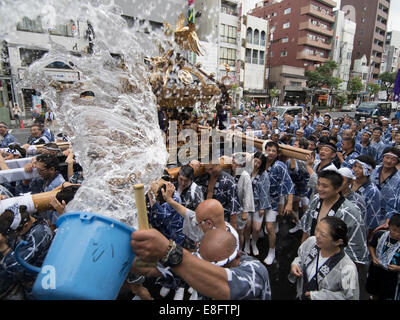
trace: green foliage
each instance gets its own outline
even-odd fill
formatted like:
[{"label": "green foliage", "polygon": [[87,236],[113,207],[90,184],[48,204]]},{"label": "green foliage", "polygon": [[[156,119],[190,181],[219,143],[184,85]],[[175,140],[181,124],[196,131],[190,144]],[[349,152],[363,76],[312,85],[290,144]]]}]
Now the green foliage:
[{"label": "green foliage", "polygon": [[361,78],[362,77],[354,77],[350,79],[348,85],[348,90],[352,93],[350,94],[355,95],[359,93],[359,92],[363,90],[363,84]]},{"label": "green foliage", "polygon": [[381,86],[377,84],[369,84],[367,87],[367,91],[368,91],[370,96],[373,95],[375,96],[376,99],[376,96],[379,92],[381,90]]},{"label": "green foliage", "polygon": [[337,105],[341,107],[342,106],[348,102],[348,100],[347,95],[343,92],[339,92],[338,94],[337,92],[336,99]]},{"label": "green foliage", "polygon": [[387,95],[387,101],[393,90],[393,87],[396,79],[397,73],[384,72],[378,76],[381,81],[381,90],[386,91]]},{"label": "green foliage", "polygon": [[314,71],[307,70],[305,73],[307,87],[311,89],[311,101],[315,93],[315,91],[324,88],[328,88],[331,92],[333,89],[337,89],[341,81],[340,79],[332,76],[333,71],[339,67],[335,61],[329,60],[319,67]]},{"label": "green foliage", "polygon": [[280,92],[280,90],[275,87],[269,90],[269,94],[272,99],[278,96],[279,96]]}]

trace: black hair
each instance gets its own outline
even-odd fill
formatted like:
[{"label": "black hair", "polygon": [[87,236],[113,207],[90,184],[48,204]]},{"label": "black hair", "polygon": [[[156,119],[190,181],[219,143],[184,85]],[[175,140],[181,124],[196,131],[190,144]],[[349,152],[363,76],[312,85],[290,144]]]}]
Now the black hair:
[{"label": "black hair", "polygon": [[332,170],[323,170],[318,173],[318,179],[323,178],[329,180],[334,188],[334,189],[338,189],[342,186],[344,178],[343,177],[343,176],[336,171]]},{"label": "black hair", "polygon": [[258,151],[253,155],[253,159],[256,158],[261,160],[261,164],[259,170],[258,169],[259,174],[262,174],[265,170],[267,162],[267,159],[265,155],[261,151]]},{"label": "black hair", "polygon": [[169,170],[164,169],[163,174],[161,178],[162,179],[166,181],[170,181],[171,179],[170,175],[168,171]]},{"label": "black hair", "polygon": [[22,158],[25,158],[26,156],[26,149],[22,148],[19,144],[13,143],[11,144],[9,144],[8,147],[10,150],[16,150],[20,153]]},{"label": "black hair", "polygon": [[389,220],[389,226],[393,226],[400,227],[400,213],[397,213],[393,215]]},{"label": "black hair", "polygon": [[319,143],[321,144],[325,144],[329,143],[330,139],[329,141],[329,137],[325,136],[321,136],[319,139]]},{"label": "black hair", "polygon": [[59,161],[57,157],[50,154],[41,154],[35,159],[39,162],[44,163],[45,168],[48,169],[53,168],[56,170],[60,169],[59,168]]},{"label": "black hair", "polygon": [[[13,231],[10,230],[11,223],[12,224],[14,219],[14,215],[13,211],[9,210],[5,210],[0,216],[0,233],[5,236],[6,236]],[[21,215],[21,221],[17,230],[21,228],[26,222],[30,220],[30,215],[27,211],[27,207],[25,205],[21,205],[20,207],[19,205],[19,212]]]},{"label": "black hair", "polygon": [[194,170],[191,166],[187,164],[187,165],[182,166],[178,174],[183,176],[184,177],[188,179],[193,180],[194,174]]},{"label": "black hair", "polygon": [[400,151],[395,147],[389,147],[385,148],[382,154],[382,156],[386,153],[391,153],[395,154],[398,158],[399,163],[400,161]]},{"label": "black hair", "polygon": [[374,127],[372,131],[373,131],[373,132],[378,130],[382,132],[383,131],[381,127],[377,126],[375,127]]},{"label": "black hair", "polygon": [[270,141],[266,143],[265,150],[269,147],[275,147],[278,153],[279,153],[279,146],[276,142],[272,141]]},{"label": "black hair", "polygon": [[362,155],[358,157],[355,159],[365,163],[369,165],[370,165],[374,170],[376,166],[376,162],[375,161],[371,156],[367,155]]},{"label": "black hair", "polygon": [[299,147],[303,149],[308,149],[309,143],[309,141],[305,138],[300,138],[295,140],[299,141]]},{"label": "black hair", "polygon": [[345,248],[348,244],[348,229],[346,223],[341,219],[337,217],[333,216],[327,216],[320,220],[323,221],[329,225],[330,230],[330,234],[333,240],[336,241],[341,239],[343,242],[340,246],[340,248]]},{"label": "black hair", "polygon": [[350,137],[345,137],[347,138],[343,138],[342,141],[342,142],[345,141],[349,141],[354,149],[355,145],[355,139],[354,139]]},{"label": "black hair", "polygon": [[329,136],[329,141],[334,141],[336,145],[337,141],[338,143],[338,138],[334,136]]},{"label": "black hair", "polygon": [[64,189],[64,187],[57,193],[56,198],[60,203],[64,200],[67,205],[74,197],[77,191],[80,187],[79,185],[73,185],[66,187]]}]

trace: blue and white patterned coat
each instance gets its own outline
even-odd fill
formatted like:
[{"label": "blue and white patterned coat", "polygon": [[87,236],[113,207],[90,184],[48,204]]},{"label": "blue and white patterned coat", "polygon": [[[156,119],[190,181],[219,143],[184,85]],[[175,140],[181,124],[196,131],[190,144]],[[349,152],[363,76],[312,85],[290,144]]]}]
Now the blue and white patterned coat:
[{"label": "blue and white patterned coat", "polygon": [[256,177],[252,178],[253,192],[255,206],[255,210],[257,211],[262,210],[266,210],[271,209],[270,190],[270,180],[267,171],[264,171],[261,175],[257,173]]},{"label": "blue and white patterned coat", "polygon": [[356,192],[361,195],[362,195],[365,201],[366,205],[366,212],[365,221],[367,229],[373,230],[378,227],[385,218],[381,213],[381,194],[377,186],[368,180],[365,184],[360,187]]},{"label": "blue and white patterned coat", "polygon": [[395,210],[395,198],[399,196],[400,184],[400,172],[395,169],[395,172],[389,177],[380,185],[380,176],[382,169],[382,165],[378,165],[373,171],[370,178],[373,183],[377,186],[380,191],[381,195],[381,213],[382,217],[386,217],[386,219],[390,219]]},{"label": "blue and white patterned coat", "polygon": [[[213,199],[217,200],[221,203],[224,208],[224,217],[225,221],[230,221],[230,216],[238,213],[242,211],[242,209],[238,199],[237,186],[233,177],[228,173],[222,170],[218,178],[213,191]],[[209,179],[209,174],[205,174],[195,179],[195,182],[202,188],[204,199],[208,198],[207,197],[207,190]]]},{"label": "blue and white patterned coat", "polygon": [[277,211],[278,209],[278,204],[281,196],[285,196],[290,194],[294,194],[294,185],[288,171],[287,167],[282,161],[276,160],[267,170],[270,180],[270,192],[271,204],[272,210]]}]

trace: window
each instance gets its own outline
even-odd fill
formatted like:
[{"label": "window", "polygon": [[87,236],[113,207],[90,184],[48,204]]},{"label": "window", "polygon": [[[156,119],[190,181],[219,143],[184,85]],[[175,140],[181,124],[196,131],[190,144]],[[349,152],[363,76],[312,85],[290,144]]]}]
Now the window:
[{"label": "window", "polygon": [[251,63],[252,54],[252,50],[247,48],[246,50],[246,54],[245,61],[247,63]]},{"label": "window", "polygon": [[273,12],[272,14],[272,18],[273,17],[277,16],[277,12]]},{"label": "window", "polygon": [[265,53],[264,51],[260,51],[259,54],[259,63],[260,65],[264,65],[265,61]]},{"label": "window", "polygon": [[19,49],[21,60],[21,66],[26,67],[30,65],[37,60],[41,59],[48,51],[42,50],[38,50],[21,48]]},{"label": "window", "polygon": [[246,41],[247,43],[252,44],[253,32],[251,28],[248,28],[247,30]]},{"label": "window", "polygon": [[284,37],[286,38],[282,38],[282,43],[287,43],[288,41],[288,37]]},{"label": "window", "polygon": [[281,53],[281,57],[283,57],[287,56],[287,51],[282,51]]},{"label": "window", "polygon": [[360,35],[363,35],[364,34],[364,30],[362,29],[360,29]]},{"label": "window", "polygon": [[253,54],[252,63],[254,64],[258,64],[258,50],[253,50]]},{"label": "window", "polygon": [[261,33],[260,44],[261,46],[265,46],[266,44],[266,34],[263,30]]},{"label": "window", "polygon": [[235,66],[236,60],[236,50],[234,49],[227,48],[221,47],[220,58],[220,65],[227,64],[230,66]]},{"label": "window", "polygon": [[254,31],[253,44],[259,45],[260,42],[259,31],[260,30],[256,29]]},{"label": "window", "polygon": [[288,8],[284,10],[284,14],[286,15],[291,13],[291,8]]},{"label": "window", "polygon": [[[17,22],[17,30],[20,31],[39,33],[45,33],[45,29],[42,26],[42,22],[40,16],[35,19],[30,19],[26,17],[24,17],[21,22]],[[62,24],[56,25],[56,28],[52,30],[49,30],[49,34],[56,35],[68,37],[73,37],[74,35],[74,31],[72,30],[76,30],[74,22],[72,20],[67,24]]]},{"label": "window", "polygon": [[40,33],[44,33],[44,29],[42,27],[42,22],[40,17],[34,20],[24,17],[22,20],[22,22],[18,22],[17,25],[17,30],[19,31],[23,31]]},{"label": "window", "polygon": [[363,23],[365,23],[366,19],[364,18],[362,18],[361,21]]},{"label": "window", "polygon": [[283,24],[283,29],[291,28],[290,27],[290,22],[286,22],[288,23]]},{"label": "window", "polygon": [[237,27],[221,24],[221,41],[223,42],[235,44],[237,43]]}]

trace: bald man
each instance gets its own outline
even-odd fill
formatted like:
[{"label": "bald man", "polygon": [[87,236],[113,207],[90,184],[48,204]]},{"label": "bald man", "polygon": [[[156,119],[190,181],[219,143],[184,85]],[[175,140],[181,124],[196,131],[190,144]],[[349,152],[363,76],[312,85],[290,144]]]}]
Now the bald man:
[{"label": "bald man", "polygon": [[237,232],[224,218],[224,208],[218,200],[214,199],[208,199],[201,202],[197,207],[195,212],[185,207],[174,200],[172,196],[176,187],[171,183],[167,182],[165,192],[162,188],[162,194],[165,201],[169,204],[184,218],[182,231],[189,238],[196,242],[200,242],[206,232],[216,228],[220,228],[232,232],[236,239],[239,239]]},{"label": "bald man", "polygon": [[140,259],[147,262],[154,262],[159,261],[165,266],[169,266],[173,272],[182,278],[203,297],[220,300],[239,300],[248,299],[271,300],[271,293],[268,272],[265,266],[258,260],[240,252],[233,234],[221,228],[216,228],[205,233],[200,245],[200,249],[197,254],[193,254],[167,239],[155,229],[136,231],[131,234],[131,245],[133,250]]}]

